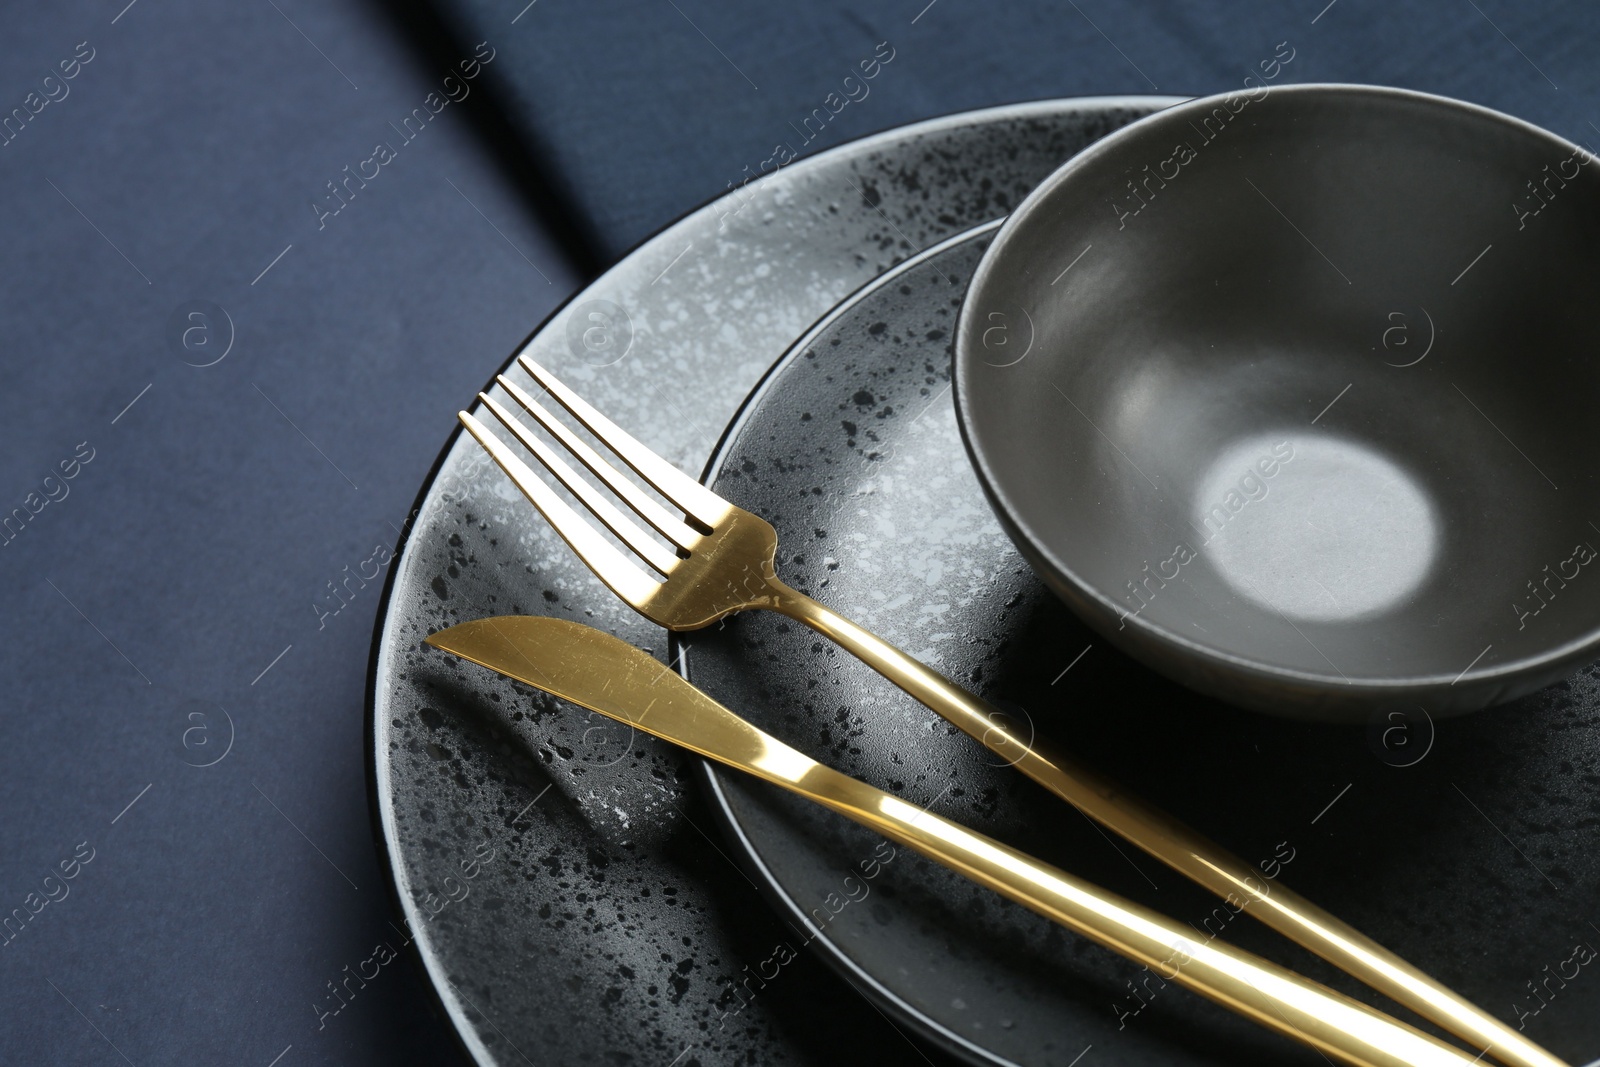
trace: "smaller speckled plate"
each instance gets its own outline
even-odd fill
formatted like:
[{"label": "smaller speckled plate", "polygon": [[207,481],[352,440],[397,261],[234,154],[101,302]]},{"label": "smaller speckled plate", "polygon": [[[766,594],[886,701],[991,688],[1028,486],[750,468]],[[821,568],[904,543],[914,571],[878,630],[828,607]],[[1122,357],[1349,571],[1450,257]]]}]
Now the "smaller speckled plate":
[{"label": "smaller speckled plate", "polygon": [[[1075,619],[1027,567],[989,509],[960,441],[949,390],[950,338],[966,284],[995,228],[988,225],[952,239],[882,276],[803,337],[756,389],[709,464],[708,484],[777,527],[782,578],[965,684],[1288,883],[1495,1012],[1544,966],[1599,935],[1586,921],[1600,901],[1600,864],[1576,813],[1548,803],[1556,793],[1577,804],[1600,751],[1593,670],[1507,707],[1435,727],[1421,714],[1356,727],[1277,721],[1184,691],[1114,651]],[[1275,1037],[913,854],[783,792],[708,765],[710,789],[751,872],[794,933],[789,949],[815,948],[882,1008],[974,1062],[1027,1065],[1108,1064],[1321,1064],[1318,1054]],[[1129,845],[1115,841],[824,639],[772,613],[751,612],[680,640],[685,673],[720,701],[816,758],[1191,923],[1377,1005],[1376,996],[1247,919],[1234,924],[1214,900]],[[1579,1062],[1600,1049],[1600,1012],[1554,1011],[1527,1021],[1539,1041]],[[752,994],[786,956],[783,952],[751,969]],[[1549,818],[1525,822],[1530,782]]]}]

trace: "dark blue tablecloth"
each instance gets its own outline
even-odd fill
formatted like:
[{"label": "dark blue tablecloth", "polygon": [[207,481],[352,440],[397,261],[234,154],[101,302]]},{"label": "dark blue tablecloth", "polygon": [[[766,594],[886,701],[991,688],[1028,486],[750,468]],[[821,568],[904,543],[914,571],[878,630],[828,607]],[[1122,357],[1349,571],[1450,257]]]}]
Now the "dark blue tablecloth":
[{"label": "dark blue tablecloth", "polygon": [[1275,74],[1278,82],[1342,81],[1388,84],[1461,98],[1508,112],[1571,138],[1598,141],[1600,67],[1592,57],[1600,36],[1600,7],[1579,2],[1514,5],[1498,0],[1438,0],[1434,2],[1203,0],[1142,4],[1101,0],[994,4],[973,0],[834,0],[757,5],[730,0],[594,0],[581,4],[519,0],[443,0],[475,36],[503,35],[508,62],[498,68],[523,128],[548,164],[552,180],[612,258],[682,213],[793,153],[809,153],[873,131],[960,110],[1046,97],[1132,93],[1204,94],[1234,89],[1278,56],[1293,55]]},{"label": "dark blue tablecloth", "polygon": [[[66,1],[8,8],[0,34],[0,182],[4,334],[0,394],[0,679],[0,1063],[20,1065],[195,1064],[384,1064],[457,1062],[453,1039],[411,961],[386,965],[336,1017],[317,1014],[381,941],[398,942],[372,841],[364,768],[363,685],[385,555],[461,404],[576,281],[507,167],[475,127],[476,94],[430,112],[446,72],[376,6],[297,0],[221,5],[185,0]],[[395,128],[419,106],[432,116],[408,142]],[[392,161],[365,168],[379,142],[396,146]]]},{"label": "dark blue tablecloth", "polygon": [[67,0],[8,10],[0,44],[0,195],[3,199],[4,361],[0,381],[0,578],[4,591],[4,739],[0,753],[0,1061],[33,1064],[223,1062],[268,1065],[446,1062],[455,1054],[413,967],[386,967],[333,1016],[328,995],[392,933],[371,837],[363,765],[362,690],[376,601],[389,546],[460,405],[533,326],[591,270],[732,182],[860,134],[960,109],[1055,95],[1223,91],[1284,56],[1280,81],[1347,80],[1397,84],[1482,102],[1582,140],[1594,140],[1600,9],[1584,4],[1435,3],[982,4],[972,0],[752,5],[719,0],[603,1],[448,0],[442,12],[454,33],[363,0],[276,0],[221,6],[190,0]]}]

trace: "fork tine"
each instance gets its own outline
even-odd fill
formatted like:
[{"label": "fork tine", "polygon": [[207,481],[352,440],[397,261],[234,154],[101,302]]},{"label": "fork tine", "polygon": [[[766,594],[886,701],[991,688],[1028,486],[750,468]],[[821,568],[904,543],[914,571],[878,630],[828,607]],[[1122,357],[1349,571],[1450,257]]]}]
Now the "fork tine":
[{"label": "fork tine", "polygon": [[646,533],[592,487],[542,441],[529,432],[516,418],[514,414],[488,395],[480,392],[479,399],[503,425],[542,463],[544,467],[608,528],[656,570],[665,576],[679,559],[649,537]]},{"label": "fork tine", "polygon": [[518,358],[519,365],[587,429],[619,456],[657,491],[708,529],[712,528],[729,513],[730,504],[641,444],[560,382],[544,368],[526,356]]},{"label": "fork tine", "polygon": [[555,418],[527,392],[501,374],[496,380],[519,405],[649,524],[679,547],[689,551],[700,536],[679,517],[671,514],[639,489],[585,442]]},{"label": "fork tine", "polygon": [[641,568],[623,555],[549,488],[539,476],[471,414],[462,410],[458,416],[463,425],[533,504],[569,546],[612,591],[641,612],[661,587]]}]

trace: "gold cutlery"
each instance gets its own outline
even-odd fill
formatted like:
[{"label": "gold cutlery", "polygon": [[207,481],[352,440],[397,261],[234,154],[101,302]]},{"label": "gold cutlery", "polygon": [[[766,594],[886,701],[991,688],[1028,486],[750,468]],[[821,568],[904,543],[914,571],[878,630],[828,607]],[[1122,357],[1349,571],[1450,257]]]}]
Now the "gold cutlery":
[{"label": "gold cutlery", "polygon": [[760,608],[779,612],[822,633],[1040,784],[1109,829],[1219,896],[1241,900],[1250,914],[1314,953],[1509,1067],[1566,1067],[1561,1060],[1345,923],[1277,882],[1269,887],[1249,864],[1040,740],[1024,741],[1008,724],[1005,713],[821,604],[781,582],[774,571],[778,535],[767,521],[724,500],[638,442],[525,355],[516,361],[538,386],[677,511],[669,511],[550,413],[532,394],[502,374],[496,380],[515,403],[654,531],[653,536],[591,485],[501,402],[482,392],[478,400],[511,435],[615,537],[661,578],[653,577],[561,498],[519,455],[474,415],[460,411],[460,421],[602,582],[646,618],[671,631],[694,631],[738,611]]},{"label": "gold cutlery", "polygon": [[1220,941],[1200,942],[1179,922],[1035,859],[1022,852],[816,762],[737,716],[648,654],[601,631],[565,619],[503,615],[456,625],[424,639],[431,645],[784,788],[839,813],[1088,938],[1272,1030],[1355,1067],[1461,1067],[1481,1060],[1279,965]]}]

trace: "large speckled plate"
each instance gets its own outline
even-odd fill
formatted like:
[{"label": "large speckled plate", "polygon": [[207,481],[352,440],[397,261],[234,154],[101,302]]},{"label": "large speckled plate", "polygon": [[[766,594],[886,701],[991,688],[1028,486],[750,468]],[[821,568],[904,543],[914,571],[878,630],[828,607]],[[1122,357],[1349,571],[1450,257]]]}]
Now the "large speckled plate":
[{"label": "large speckled plate", "polygon": [[[765,905],[718,827],[693,759],[419,646],[423,634],[464,619],[509,611],[579,618],[665,655],[666,636],[612,598],[467,438],[452,437],[418,500],[380,612],[370,680],[370,772],[376,830],[410,939],[469,1055],[480,1064],[878,1064],[945,1058],[896,1016],[863,999],[804,951],[765,981],[795,929]],[[651,446],[689,472],[701,472],[724,427],[764,372],[817,320],[859,287],[935,243],[1006,213],[1051,170],[1090,142],[1174,99],[1139,97],[1046,102],[954,116],[872,137],[794,164],[702,208],[648,241],[552,317],[523,347]]]},{"label": "large speckled plate", "polygon": [[[1532,697],[1434,727],[1421,711],[1353,727],[1302,723],[1245,712],[1186,691],[1109,648],[1047,591],[1003,533],[966,458],[949,393],[950,335],[965,286],[995,228],[987,227],[933,249],[860,291],[801,340],[752,397],[714,458],[707,479],[723,497],[768,519],[779,532],[778,572],[783,579],[1001,705],[1020,725],[1071,750],[1378,939],[1576,1064],[1600,1053],[1600,981],[1583,978],[1599,944],[1600,688],[1594,666]],[[719,768],[706,773],[756,877],[794,930],[790,944],[818,948],[857,986],[973,1060],[1020,1065],[1251,1065],[1324,1063],[1319,1053],[1269,1034],[935,865],[784,791]],[[1200,937],[1219,936],[1285,962],[1387,1011],[1384,1001],[1095,827],[832,644],[781,616],[755,611],[678,639],[683,669],[696,684],[758,725],[831,765],[1191,923]]]}]

